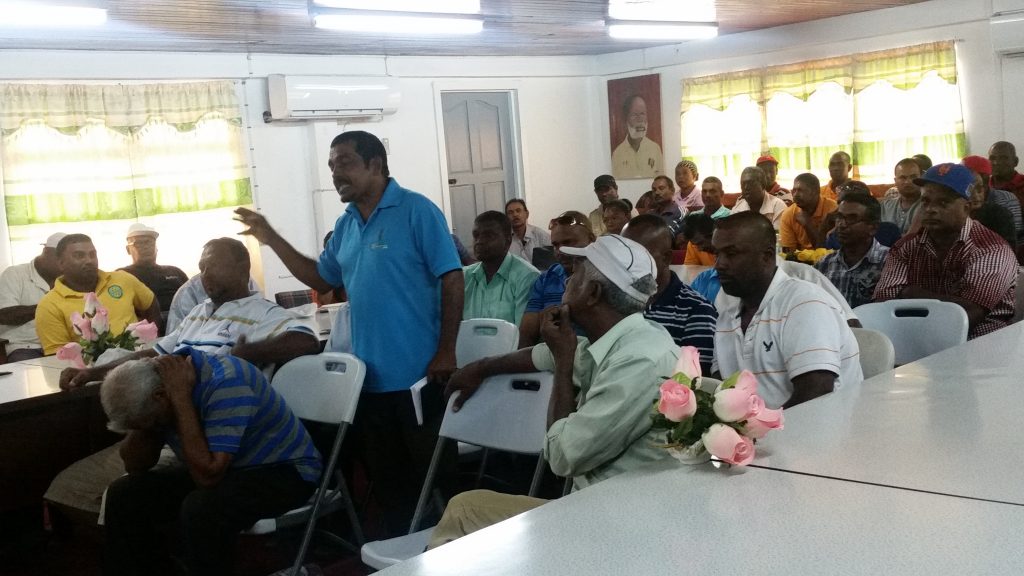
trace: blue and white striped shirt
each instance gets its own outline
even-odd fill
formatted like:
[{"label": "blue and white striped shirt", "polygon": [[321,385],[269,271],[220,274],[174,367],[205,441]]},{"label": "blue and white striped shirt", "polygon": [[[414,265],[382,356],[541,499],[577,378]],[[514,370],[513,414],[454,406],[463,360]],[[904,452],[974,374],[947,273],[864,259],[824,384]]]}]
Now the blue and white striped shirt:
[{"label": "blue and white striped shirt", "polygon": [[709,374],[714,355],[714,337],[718,314],[715,308],[697,292],[683,283],[674,272],[670,272],[671,276],[669,284],[656,300],[649,303],[643,313],[644,317],[661,325],[667,330],[678,346],[694,346],[699,351],[701,367],[704,374]]}]

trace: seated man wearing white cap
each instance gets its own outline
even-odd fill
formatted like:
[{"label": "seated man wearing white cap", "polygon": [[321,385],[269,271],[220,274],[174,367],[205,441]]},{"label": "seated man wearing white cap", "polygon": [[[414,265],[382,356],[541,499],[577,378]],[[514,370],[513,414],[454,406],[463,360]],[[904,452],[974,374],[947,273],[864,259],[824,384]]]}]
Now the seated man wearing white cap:
[{"label": "seated man wearing white cap", "polygon": [[35,314],[37,304],[52,287],[60,272],[56,251],[57,244],[66,234],[57,232],[49,236],[43,246],[42,252],[30,262],[11,266],[5,269],[0,276],[0,338],[6,339],[7,361],[13,362],[44,356],[35,325]]},{"label": "seated man wearing white cap", "polygon": [[164,333],[167,318],[175,292],[188,280],[188,276],[180,269],[174,266],[160,265],[156,263],[157,255],[156,240],[159,234],[156,230],[142,223],[136,222],[129,227],[126,237],[126,251],[131,257],[134,264],[120,269],[133,275],[154,292],[160,306],[161,318],[159,325],[160,333]]},{"label": "seated man wearing white cap", "polygon": [[[447,393],[461,392],[453,407],[458,410],[489,375],[543,371],[554,372],[544,455],[555,475],[573,478],[575,490],[668,456],[651,432],[650,410],[661,383],[673,373],[679,350],[664,327],[643,317],[643,310],[657,288],[655,261],[642,245],[616,235],[606,235],[584,248],[561,247],[561,252],[581,258],[566,286],[561,306],[544,310],[541,329],[545,343],[509,354],[477,361],[454,373],[447,386]],[[458,495],[451,500],[431,539],[432,547],[543,504],[544,500],[477,490]],[[572,323],[577,323],[590,338],[577,338]]]}]

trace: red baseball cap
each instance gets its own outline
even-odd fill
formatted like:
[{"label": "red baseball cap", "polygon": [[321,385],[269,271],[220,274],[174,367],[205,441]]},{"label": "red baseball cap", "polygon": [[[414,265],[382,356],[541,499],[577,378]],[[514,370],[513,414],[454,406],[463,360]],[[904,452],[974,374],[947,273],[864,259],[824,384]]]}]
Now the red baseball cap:
[{"label": "red baseball cap", "polygon": [[991,163],[987,158],[976,155],[972,155],[963,158],[961,163],[974,172],[988,176],[992,174],[992,168]]},{"label": "red baseball cap", "polygon": [[769,155],[764,155],[759,157],[755,163],[755,165],[760,165],[761,163],[770,162],[778,165],[779,163],[773,156]]}]

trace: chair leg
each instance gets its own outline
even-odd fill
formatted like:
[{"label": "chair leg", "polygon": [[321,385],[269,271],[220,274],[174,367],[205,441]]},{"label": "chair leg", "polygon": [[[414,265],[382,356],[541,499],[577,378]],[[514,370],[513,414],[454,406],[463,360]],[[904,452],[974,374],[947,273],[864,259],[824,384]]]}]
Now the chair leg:
[{"label": "chair leg", "polygon": [[338,475],[339,489],[344,501],[345,508],[351,524],[354,536],[358,545],[362,546],[365,541],[359,520],[355,509],[355,505],[351,497],[345,481],[344,475],[339,472]]},{"label": "chair leg", "polygon": [[485,473],[485,471],[489,454],[489,450],[487,448],[483,448],[482,450],[480,466],[477,473],[475,481],[475,487],[479,488]]},{"label": "chair leg", "polygon": [[[348,425],[343,422],[339,427],[328,462],[321,475],[321,479],[304,533],[303,538],[292,569],[292,576],[299,576],[302,565],[312,537],[319,512],[323,499],[327,491],[330,480],[333,474]],[[342,478],[342,486],[344,486],[344,479]]]},{"label": "chair leg", "polygon": [[418,501],[410,527],[409,534],[415,533],[424,514],[424,510],[431,493],[433,480],[443,451],[445,438],[439,437],[437,441]]},{"label": "chair leg", "polygon": [[538,461],[531,483],[528,494],[530,496],[535,496],[539,486],[545,467],[546,462],[543,455],[538,455]]}]

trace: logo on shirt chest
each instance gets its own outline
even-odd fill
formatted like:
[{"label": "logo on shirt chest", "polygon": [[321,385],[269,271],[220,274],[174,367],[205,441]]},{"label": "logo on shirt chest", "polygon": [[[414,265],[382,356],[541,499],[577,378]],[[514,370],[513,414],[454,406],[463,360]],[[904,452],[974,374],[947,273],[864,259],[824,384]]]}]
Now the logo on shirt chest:
[{"label": "logo on shirt chest", "polygon": [[772,341],[762,341],[762,344],[764,348],[765,352],[771,352],[774,342]]},{"label": "logo on shirt chest", "polygon": [[124,294],[123,288],[118,285],[112,285],[107,288],[107,292],[109,296],[115,299],[120,299]]}]

